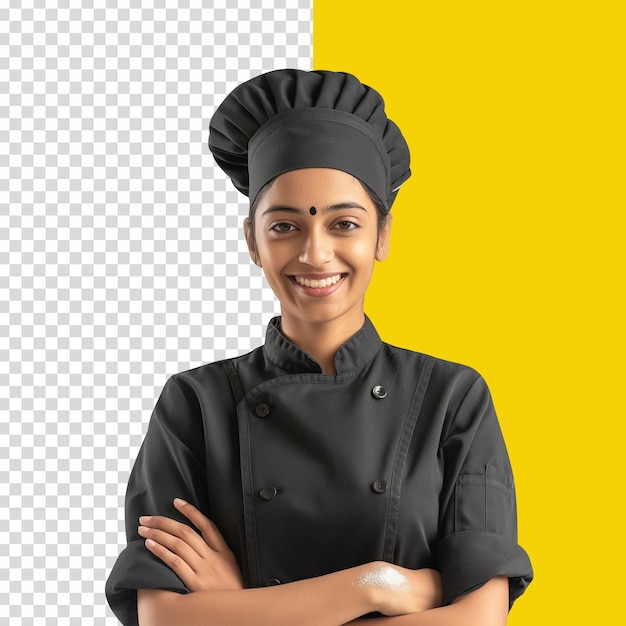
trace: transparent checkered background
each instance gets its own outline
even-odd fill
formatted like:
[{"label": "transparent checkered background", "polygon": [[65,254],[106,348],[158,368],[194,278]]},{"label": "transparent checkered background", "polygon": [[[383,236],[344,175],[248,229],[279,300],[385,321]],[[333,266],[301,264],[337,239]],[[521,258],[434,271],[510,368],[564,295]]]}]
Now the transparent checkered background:
[{"label": "transparent checkered background", "polygon": [[265,326],[278,309],[258,270],[250,263],[239,229],[248,205],[214,165],[206,143],[211,112],[235,85],[261,72],[287,66],[311,69],[311,0],[228,0],[160,2],[71,0],[52,2],[5,0],[0,6],[0,572],[0,624],[117,624],[104,598],[104,582],[124,542],[123,500],[127,479],[157,397],[167,378],[176,372],[249,350],[262,342]]}]

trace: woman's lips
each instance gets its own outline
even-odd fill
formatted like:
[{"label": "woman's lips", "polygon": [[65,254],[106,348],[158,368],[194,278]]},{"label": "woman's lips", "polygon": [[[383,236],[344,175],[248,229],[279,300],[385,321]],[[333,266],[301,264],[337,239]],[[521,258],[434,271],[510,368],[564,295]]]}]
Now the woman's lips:
[{"label": "woman's lips", "polygon": [[308,295],[319,296],[324,296],[333,293],[341,285],[347,274],[343,273],[336,273],[323,276],[318,276],[314,277],[310,275],[291,275],[290,278],[297,286],[302,291]]}]

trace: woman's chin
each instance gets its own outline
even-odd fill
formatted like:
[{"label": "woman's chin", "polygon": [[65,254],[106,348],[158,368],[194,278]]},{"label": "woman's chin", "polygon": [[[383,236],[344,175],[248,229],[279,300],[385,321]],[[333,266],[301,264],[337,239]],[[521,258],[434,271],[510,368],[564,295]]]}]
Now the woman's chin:
[{"label": "woman's chin", "polygon": [[344,323],[348,325],[355,324],[362,324],[363,317],[364,313],[363,308],[363,300],[355,306],[347,308],[343,306],[338,306],[329,302],[322,302],[316,299],[315,304],[309,304],[305,307],[281,307],[281,313],[283,321],[293,325],[298,324],[312,324],[319,325]]}]

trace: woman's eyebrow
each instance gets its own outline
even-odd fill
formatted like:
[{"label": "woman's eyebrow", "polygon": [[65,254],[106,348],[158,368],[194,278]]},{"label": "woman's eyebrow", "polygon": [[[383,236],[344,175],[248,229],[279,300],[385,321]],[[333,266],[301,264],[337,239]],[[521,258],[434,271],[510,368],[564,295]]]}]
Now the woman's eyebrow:
[{"label": "woman's eyebrow", "polygon": [[272,213],[278,212],[282,212],[294,214],[300,214],[304,212],[302,210],[289,206],[276,205],[270,207],[262,212],[262,217]]},{"label": "woman's eyebrow", "polygon": [[366,208],[359,204],[354,202],[344,202],[337,204],[331,205],[322,209],[322,212],[325,213],[344,210],[345,209],[351,209],[355,208],[367,212]]}]

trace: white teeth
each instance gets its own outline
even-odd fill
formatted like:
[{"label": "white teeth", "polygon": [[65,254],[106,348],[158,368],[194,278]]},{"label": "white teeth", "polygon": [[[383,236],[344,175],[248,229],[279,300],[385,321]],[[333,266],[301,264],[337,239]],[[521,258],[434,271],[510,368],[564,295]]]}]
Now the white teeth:
[{"label": "white teeth", "polygon": [[294,277],[297,283],[304,286],[311,288],[321,288],[328,287],[337,283],[341,278],[341,274],[338,274],[324,279],[318,280],[311,280],[297,276]]}]

